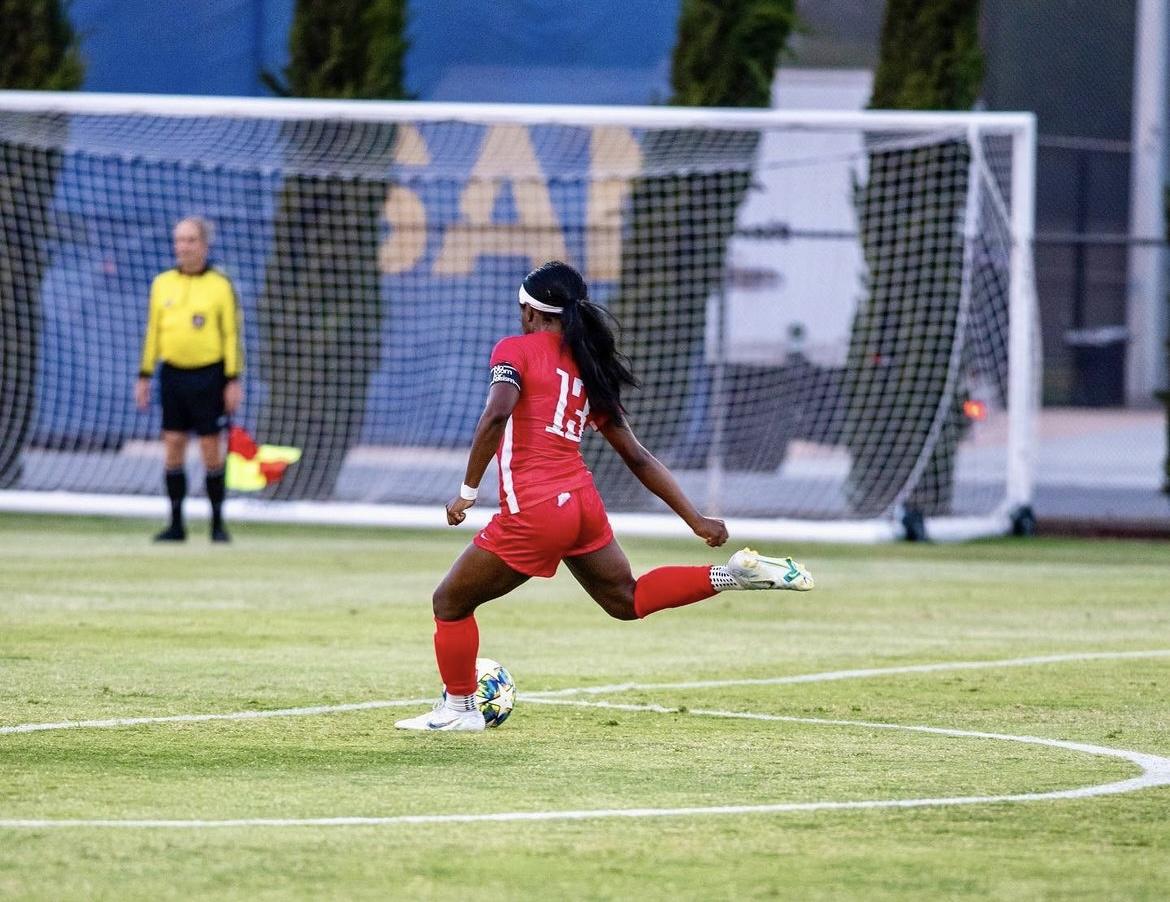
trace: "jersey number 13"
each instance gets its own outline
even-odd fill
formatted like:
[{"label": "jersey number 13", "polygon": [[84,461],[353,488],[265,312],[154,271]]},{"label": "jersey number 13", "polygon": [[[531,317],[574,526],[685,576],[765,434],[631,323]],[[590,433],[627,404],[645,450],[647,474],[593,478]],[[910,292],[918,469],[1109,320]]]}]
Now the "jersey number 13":
[{"label": "jersey number 13", "polygon": [[[545,427],[545,431],[578,443],[582,441],[582,434],[589,412],[589,402],[583,393],[583,381],[573,376],[558,367],[556,371],[560,379],[560,389],[558,401],[553,417],[553,422]],[[570,410],[570,399],[584,399],[584,404]]]}]

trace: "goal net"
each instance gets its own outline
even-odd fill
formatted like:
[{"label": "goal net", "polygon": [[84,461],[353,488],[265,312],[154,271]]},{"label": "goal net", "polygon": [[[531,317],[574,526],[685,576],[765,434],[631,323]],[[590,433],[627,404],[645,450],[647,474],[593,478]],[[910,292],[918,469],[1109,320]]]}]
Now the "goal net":
[{"label": "goal net", "polygon": [[[1034,125],[1028,114],[840,113],[260,100],[0,92],[0,508],[161,511],[160,410],[138,411],[133,398],[150,280],[173,263],[170,230],[181,216],[203,215],[217,227],[211,260],[233,279],[243,320],[245,402],[236,419],[262,442],[301,448],[302,459],[260,494],[230,501],[229,516],[412,523],[452,496],[462,480],[467,447],[486,394],[488,354],[496,340],[517,330],[516,286],[527,271],[552,258],[573,263],[623,326],[620,342],[644,385],[627,399],[632,427],[702,508],[771,534],[852,539],[892,537],[923,521],[930,536],[1007,532],[1030,502],[1038,346],[1030,271]],[[637,483],[597,435],[582,444],[608,506],[631,529],[660,529],[666,508]],[[202,485],[193,443],[189,484]]]}]

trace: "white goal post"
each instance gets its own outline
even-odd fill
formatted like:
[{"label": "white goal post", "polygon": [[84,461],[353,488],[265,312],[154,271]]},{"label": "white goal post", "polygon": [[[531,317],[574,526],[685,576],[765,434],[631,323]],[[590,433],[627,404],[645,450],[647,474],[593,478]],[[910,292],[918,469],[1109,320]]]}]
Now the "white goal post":
[{"label": "white goal post", "polygon": [[[445,523],[440,506],[459,488],[473,426],[486,393],[487,355],[496,340],[516,330],[515,287],[528,270],[551,258],[573,263],[623,325],[620,342],[644,385],[628,401],[633,428],[704,510],[728,518],[734,535],[791,540],[955,539],[1030,530],[1040,347],[1032,272],[1035,122],[1027,113],[855,112],[335,101],[0,91],[0,510],[163,515],[158,406],[139,413],[132,398],[150,279],[173,264],[169,230],[181,216],[203,215],[217,226],[211,259],[233,279],[243,319],[246,401],[238,419],[262,442],[300,447],[304,457],[263,493],[229,500],[228,518],[416,526]],[[619,532],[675,535],[687,530],[591,435],[582,446]],[[192,456],[190,486],[203,484]]]}]

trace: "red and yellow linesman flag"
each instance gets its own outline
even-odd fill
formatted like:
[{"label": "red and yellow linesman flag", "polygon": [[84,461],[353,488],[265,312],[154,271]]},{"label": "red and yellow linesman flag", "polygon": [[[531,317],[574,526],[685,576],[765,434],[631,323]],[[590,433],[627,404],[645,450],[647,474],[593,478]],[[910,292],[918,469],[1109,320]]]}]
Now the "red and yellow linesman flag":
[{"label": "red and yellow linesman flag", "polygon": [[301,456],[301,449],[289,446],[258,445],[253,438],[244,428],[233,425],[229,430],[225,482],[227,488],[245,492],[258,491],[280,480],[289,465],[298,461]]}]

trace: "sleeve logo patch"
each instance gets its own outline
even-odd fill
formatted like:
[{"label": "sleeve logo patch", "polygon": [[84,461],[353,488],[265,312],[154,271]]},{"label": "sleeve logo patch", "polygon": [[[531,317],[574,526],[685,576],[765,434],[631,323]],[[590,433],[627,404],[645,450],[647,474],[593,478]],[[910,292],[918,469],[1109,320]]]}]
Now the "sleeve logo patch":
[{"label": "sleeve logo patch", "polygon": [[507,363],[501,363],[492,366],[490,384],[503,383],[511,384],[518,389],[521,389],[520,375],[519,371],[513,366]]}]

